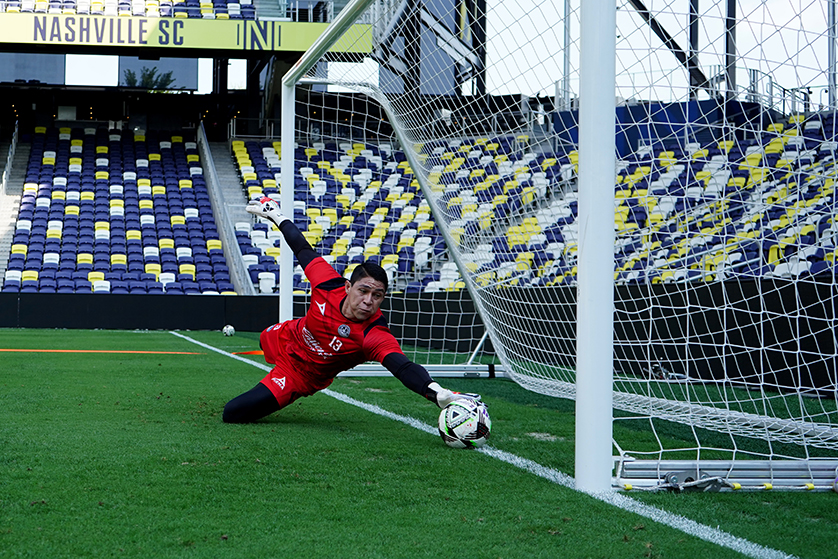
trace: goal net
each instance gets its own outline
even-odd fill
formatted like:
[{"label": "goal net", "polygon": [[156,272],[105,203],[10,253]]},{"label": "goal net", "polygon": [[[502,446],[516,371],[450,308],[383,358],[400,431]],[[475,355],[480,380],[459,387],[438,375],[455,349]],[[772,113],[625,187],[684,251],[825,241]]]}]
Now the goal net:
[{"label": "goal net", "polygon": [[[835,16],[830,3],[630,0],[616,3],[616,83],[601,111],[614,115],[614,142],[604,141],[603,161],[614,163],[614,279],[613,356],[615,483],[622,487],[778,488],[826,489],[834,478],[838,451],[836,388],[835,174]],[[321,250],[351,268],[358,256],[380,258],[399,292],[433,292],[474,305],[506,374],[528,390],[566,398],[576,398],[579,245],[586,232],[579,229],[579,131],[581,42],[579,1],[389,0],[351,3],[285,80],[295,88],[295,188],[338,204],[346,227],[312,237],[347,249]],[[444,330],[425,329],[431,341]],[[340,38],[340,52],[326,50]],[[477,335],[465,345],[481,345]]]}]

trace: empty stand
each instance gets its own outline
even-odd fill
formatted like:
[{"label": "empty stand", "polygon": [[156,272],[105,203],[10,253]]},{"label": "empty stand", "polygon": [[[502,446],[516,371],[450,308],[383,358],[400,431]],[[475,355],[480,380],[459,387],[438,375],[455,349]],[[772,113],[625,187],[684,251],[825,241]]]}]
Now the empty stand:
[{"label": "empty stand", "polygon": [[[834,273],[836,226],[830,204],[834,189],[835,123],[832,114],[773,123],[754,138],[683,144],[672,142],[644,146],[618,164],[615,183],[616,277],[618,283],[713,281],[733,276],[784,278]],[[576,151],[549,153],[521,149],[522,138],[502,137],[442,141],[417,147],[431,170],[430,181],[440,195],[439,208],[451,222],[451,234],[464,250],[467,268],[481,286],[575,284],[578,206],[574,187],[578,158]],[[462,289],[462,278],[446,262],[445,246],[403,154],[389,146],[344,142],[323,142],[295,146],[295,203],[293,220],[314,247],[342,273],[349,275],[355,264],[370,258],[384,266],[397,288],[411,291]],[[233,140],[233,153],[247,198],[278,195],[280,142]],[[278,278],[279,234],[264,223],[241,222],[237,227],[237,238],[255,286],[263,293],[275,291]],[[308,289],[300,269],[296,270],[295,290]]]},{"label": "empty stand", "polygon": [[39,128],[35,129],[3,291],[123,293],[192,293],[211,294],[234,293],[214,220],[196,144],[181,133],[108,131],[100,128]]}]

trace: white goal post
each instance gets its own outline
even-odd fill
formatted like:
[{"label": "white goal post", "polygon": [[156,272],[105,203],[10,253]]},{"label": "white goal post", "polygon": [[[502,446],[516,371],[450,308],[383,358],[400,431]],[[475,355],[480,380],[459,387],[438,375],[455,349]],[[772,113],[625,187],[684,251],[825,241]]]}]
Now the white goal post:
[{"label": "white goal post", "polygon": [[[445,248],[393,272],[397,288],[468,294],[507,376],[529,390],[576,400],[576,478],[579,489],[830,489],[838,467],[838,345],[832,333],[838,325],[835,204],[836,150],[835,12],[832,1],[811,4],[802,12],[791,2],[771,7],[735,0],[652,2],[567,1],[560,14],[551,1],[493,2],[486,0],[360,0],[351,2],[282,80],[282,187],[282,212],[292,216],[300,187],[319,201],[333,186],[344,207],[370,226],[357,250],[402,260],[416,238],[439,236]],[[295,281],[289,250],[281,252],[281,319],[289,318]],[[309,231],[317,242],[334,233],[327,223]],[[328,95],[345,98],[350,108],[329,106]],[[388,229],[394,246],[385,252]]]}]

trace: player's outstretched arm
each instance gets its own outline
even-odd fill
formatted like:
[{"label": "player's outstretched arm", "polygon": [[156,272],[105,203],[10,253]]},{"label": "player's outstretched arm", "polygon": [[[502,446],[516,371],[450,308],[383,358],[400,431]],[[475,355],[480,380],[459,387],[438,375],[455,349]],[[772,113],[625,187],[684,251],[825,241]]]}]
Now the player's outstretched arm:
[{"label": "player's outstretched arm", "polygon": [[275,201],[267,196],[259,200],[251,200],[245,208],[250,213],[270,220],[282,233],[288,245],[297,258],[299,264],[304,270],[312,260],[318,256],[306,239],[290,218],[280,213],[279,207]]},{"label": "player's outstretched arm", "polygon": [[382,361],[383,365],[408,388],[443,408],[452,401],[461,398],[470,399],[480,401],[480,396],[476,394],[466,394],[454,392],[443,388],[432,379],[424,367],[411,361],[402,353],[395,352],[387,355]]}]

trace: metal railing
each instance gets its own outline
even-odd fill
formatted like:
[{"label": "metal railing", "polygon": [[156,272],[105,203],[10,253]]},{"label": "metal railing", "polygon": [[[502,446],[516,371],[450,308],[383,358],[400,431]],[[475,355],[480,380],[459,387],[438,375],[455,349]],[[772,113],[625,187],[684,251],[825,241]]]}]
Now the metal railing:
[{"label": "metal railing", "polygon": [[292,0],[280,3],[281,8],[293,22],[311,22],[328,23],[334,20],[334,2],[326,0]]},{"label": "metal railing", "polygon": [[[810,85],[787,88],[780,85],[771,75],[756,69],[737,68],[735,76],[736,84],[734,94],[749,102],[757,103],[786,117],[795,114],[807,114],[829,109],[829,87],[825,85]],[[719,95],[724,95],[728,89],[725,67],[721,65],[713,65],[708,67],[710,80]]]},{"label": "metal railing", "polygon": [[16,121],[9,149],[3,174],[0,180],[0,196],[4,196],[6,192],[6,185],[12,170],[12,165],[16,149],[18,138],[19,123]]}]

